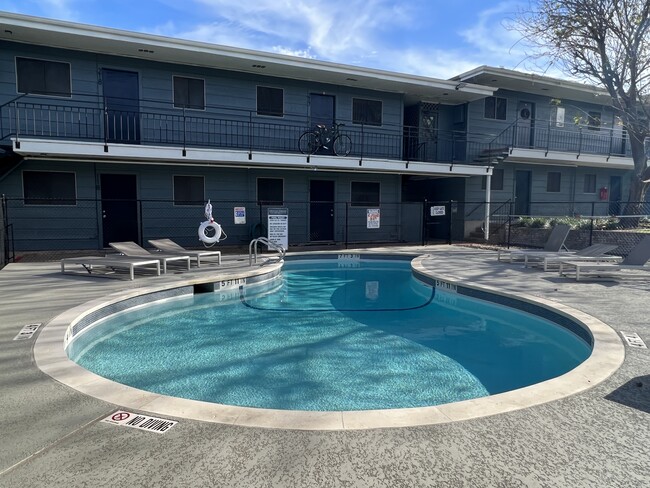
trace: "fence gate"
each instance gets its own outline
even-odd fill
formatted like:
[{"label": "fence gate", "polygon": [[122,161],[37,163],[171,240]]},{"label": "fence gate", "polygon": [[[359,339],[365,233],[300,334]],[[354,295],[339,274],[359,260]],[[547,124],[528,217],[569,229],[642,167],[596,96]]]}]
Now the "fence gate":
[{"label": "fence gate", "polygon": [[450,202],[425,202],[423,238],[423,242],[427,242],[431,240],[436,241],[445,241],[451,244],[451,207]]}]

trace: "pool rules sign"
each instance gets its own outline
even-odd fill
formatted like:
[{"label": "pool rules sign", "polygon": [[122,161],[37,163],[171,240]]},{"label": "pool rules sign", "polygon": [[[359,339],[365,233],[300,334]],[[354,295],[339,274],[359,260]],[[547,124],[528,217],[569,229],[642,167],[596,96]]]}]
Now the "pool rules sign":
[{"label": "pool rules sign", "polygon": [[280,245],[285,249],[288,249],[288,208],[268,208],[268,237],[269,241],[275,244]]},{"label": "pool rules sign", "polygon": [[367,209],[367,229],[376,229],[380,228],[380,209]]}]

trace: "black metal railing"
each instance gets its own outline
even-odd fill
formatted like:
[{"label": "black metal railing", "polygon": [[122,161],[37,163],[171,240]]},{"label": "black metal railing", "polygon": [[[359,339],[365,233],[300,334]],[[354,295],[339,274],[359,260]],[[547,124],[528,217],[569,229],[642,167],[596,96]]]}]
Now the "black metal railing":
[{"label": "black metal railing", "polygon": [[[113,109],[102,97],[75,95],[70,99],[55,100],[43,97],[22,95],[0,106],[0,143],[13,136],[19,145],[22,138],[62,139],[67,140],[180,147],[184,150],[191,148],[207,148],[270,152],[299,153],[298,140],[301,134],[315,126],[306,115],[286,113],[281,117],[259,116],[255,111],[219,106],[208,106],[202,111],[175,107],[170,103],[142,99],[129,101],[130,109]],[[568,152],[609,155],[629,155],[629,148],[622,129],[601,129],[596,131],[586,126],[567,128],[554,127],[550,122],[517,120],[499,133],[475,133],[385,124],[379,127],[348,122],[340,131],[353,141],[349,157],[432,162],[457,162],[487,164],[498,162],[501,152],[517,147]]]},{"label": "black metal railing", "polygon": [[533,149],[547,152],[564,152],[573,153],[578,157],[582,154],[602,155],[607,156],[631,157],[630,145],[624,127],[607,128],[584,124],[565,124],[558,126],[556,122],[538,119],[518,119],[503,130],[490,142],[489,147],[493,151],[499,148],[506,148]]}]

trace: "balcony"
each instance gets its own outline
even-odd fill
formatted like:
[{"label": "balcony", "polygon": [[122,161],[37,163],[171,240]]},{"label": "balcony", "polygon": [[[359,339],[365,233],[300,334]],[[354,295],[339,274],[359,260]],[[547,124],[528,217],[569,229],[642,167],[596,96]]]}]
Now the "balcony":
[{"label": "balcony", "polygon": [[555,122],[537,119],[518,119],[496,136],[490,144],[491,148],[508,148],[509,160],[514,161],[543,162],[555,164],[588,165],[631,168],[631,152],[627,135],[623,127],[608,128],[577,124],[568,124],[560,127]]},{"label": "balcony", "polygon": [[[126,158],[130,160],[149,159],[160,161],[226,161],[238,163],[261,161],[277,165],[280,160],[303,165],[310,163],[310,158],[299,151],[298,140],[305,131],[315,126],[305,115],[286,113],[282,117],[262,116],[253,111],[225,107],[209,106],[204,110],[174,108],[171,104],[149,100],[129,100],[117,105],[130,108],[118,110],[107,107],[102,97],[74,95],[71,99],[57,99],[24,95],[0,107],[0,144],[13,144],[16,151],[25,154],[72,158],[77,157]],[[515,122],[500,133],[485,134],[438,130],[385,124],[380,127],[347,122],[340,131],[352,141],[350,154],[343,158],[336,158],[330,150],[322,149],[310,157],[321,162],[323,167],[342,169],[353,164],[357,167],[374,160],[376,171],[440,173],[444,164],[453,174],[455,165],[465,165],[465,175],[479,174],[479,165],[498,163],[508,155],[517,157],[517,149],[530,153],[521,157],[547,159],[552,152],[570,160],[585,153],[608,159],[613,156],[627,157],[629,153],[623,133],[608,129],[596,131],[580,128],[558,128],[539,121]]]}]

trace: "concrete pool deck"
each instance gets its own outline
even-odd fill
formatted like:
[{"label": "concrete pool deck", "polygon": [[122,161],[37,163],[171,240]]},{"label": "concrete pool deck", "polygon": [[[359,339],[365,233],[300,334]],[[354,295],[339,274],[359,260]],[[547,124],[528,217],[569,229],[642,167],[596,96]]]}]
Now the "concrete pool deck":
[{"label": "concrete pool deck", "polygon": [[[486,486],[581,486],[626,487],[650,485],[650,350],[625,347],[625,359],[619,370],[597,386],[564,398],[528,408],[470,420],[426,426],[365,430],[305,431],[246,427],[169,417],[180,422],[164,435],[99,422],[121,407],[77,392],[42,373],[35,365],[33,353],[34,339],[13,341],[24,324],[48,322],[67,309],[115,292],[184,279],[183,274],[155,277],[140,277],[129,281],[60,274],[58,262],[11,264],[0,272],[0,365],[0,397],[2,442],[0,446],[0,486],[148,486],[291,487],[349,486],[353,487]],[[616,331],[634,332],[650,343],[650,274],[619,282],[577,282],[517,265],[497,263],[495,251],[450,246],[386,248],[390,252],[400,251],[429,255],[421,261],[423,268],[465,281],[526,294],[578,309],[600,319]],[[191,273],[236,272],[236,261],[221,268],[202,269]]]}]

